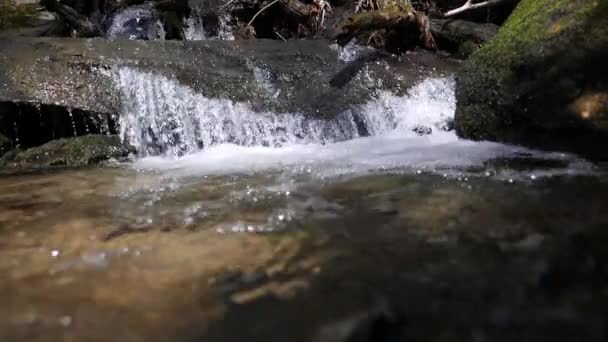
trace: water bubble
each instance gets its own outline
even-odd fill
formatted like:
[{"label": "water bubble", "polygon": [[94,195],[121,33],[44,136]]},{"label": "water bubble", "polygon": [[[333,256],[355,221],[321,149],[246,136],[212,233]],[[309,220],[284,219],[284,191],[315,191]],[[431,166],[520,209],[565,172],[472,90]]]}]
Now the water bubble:
[{"label": "water bubble", "polygon": [[54,257],[58,257],[60,255],[60,251],[58,250],[52,250],[51,252],[51,256]]}]

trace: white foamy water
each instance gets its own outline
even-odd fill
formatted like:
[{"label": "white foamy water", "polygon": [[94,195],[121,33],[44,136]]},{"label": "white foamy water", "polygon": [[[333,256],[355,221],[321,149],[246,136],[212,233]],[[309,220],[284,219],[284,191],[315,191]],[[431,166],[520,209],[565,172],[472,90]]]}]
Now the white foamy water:
[{"label": "white foamy water", "polygon": [[202,4],[197,2],[190,5],[192,9],[189,17],[184,18],[184,32],[183,32],[185,40],[196,41],[205,40],[207,35],[204,28],[203,15],[204,14]]},{"label": "white foamy water", "polygon": [[379,171],[432,172],[449,173],[483,165],[486,160],[497,158],[507,158],[524,154],[528,157],[558,159],[572,162],[569,168],[558,172],[578,173],[588,171],[589,165],[566,155],[538,152],[519,147],[487,142],[475,142],[459,139],[454,132],[446,130],[455,113],[454,81],[450,78],[427,79],[411,89],[408,96],[398,96],[388,93],[380,93],[374,100],[345,112],[331,120],[315,120],[296,113],[255,113],[246,104],[233,102],[223,99],[209,99],[174,81],[161,76],[122,68],[118,75],[118,82],[123,95],[123,111],[120,124],[123,137],[137,148],[143,157],[136,162],[137,167],[171,171],[185,175],[198,174],[245,173],[272,170],[314,174],[321,176]]}]

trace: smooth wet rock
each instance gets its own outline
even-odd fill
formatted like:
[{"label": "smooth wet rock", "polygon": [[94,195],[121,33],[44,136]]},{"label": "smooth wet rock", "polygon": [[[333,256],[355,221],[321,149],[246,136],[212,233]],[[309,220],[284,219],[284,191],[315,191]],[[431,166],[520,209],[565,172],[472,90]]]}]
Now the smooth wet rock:
[{"label": "smooth wet rock", "polygon": [[369,100],[377,90],[389,90],[402,94],[411,86],[427,77],[451,73],[455,65],[428,52],[415,52],[399,58],[371,63],[341,90],[330,87],[329,80],[347,64],[340,60],[338,49],[331,47],[328,41],[221,41],[215,40],[191,42],[163,41],[138,41],[91,39],[32,38],[28,39],[0,39],[0,101],[49,104],[97,113],[114,114],[121,112],[121,96],[116,83],[116,74],[119,68],[130,68],[172,79],[209,98],[219,98],[248,104],[254,111],[272,111],[282,113],[299,113],[320,117],[330,117]]},{"label": "smooth wet rock", "polygon": [[94,135],[88,135],[86,136],[60,139],[51,141],[41,146],[32,148],[16,153],[12,159],[3,161],[5,165],[17,167],[50,167],[54,166],[73,167],[79,167],[96,164],[110,159],[125,160],[131,154],[135,152],[133,148],[123,144],[118,136]]},{"label": "smooth wet rock", "polygon": [[487,43],[495,36],[500,27],[491,23],[478,23],[464,20],[434,19],[431,22],[431,31],[436,41],[438,49],[445,50],[451,52],[455,52],[461,55],[462,57],[466,57],[477,50],[482,45]]},{"label": "smooth wet rock", "polygon": [[608,151],[605,147],[608,141],[608,57],[608,1],[523,0],[495,38],[470,58],[459,73],[456,92],[457,99],[456,128],[459,135],[469,139],[508,142],[543,148],[573,151],[592,158],[608,159]]}]

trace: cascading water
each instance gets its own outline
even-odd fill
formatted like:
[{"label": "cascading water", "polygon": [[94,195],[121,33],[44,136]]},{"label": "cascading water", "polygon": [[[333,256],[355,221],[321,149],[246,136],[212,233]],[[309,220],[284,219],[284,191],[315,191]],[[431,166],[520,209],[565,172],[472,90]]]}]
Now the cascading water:
[{"label": "cascading water", "polygon": [[[354,107],[329,120],[311,118],[298,113],[254,112],[246,103],[235,103],[226,99],[210,99],[175,81],[162,76],[122,67],[117,73],[117,82],[123,97],[123,105],[120,123],[122,137],[137,148],[142,158],[137,165],[143,167],[181,169],[202,173],[245,172],[283,167],[317,172],[324,175],[381,170],[425,170],[444,173],[474,166],[483,166],[486,160],[519,155],[564,159],[565,155],[536,152],[523,148],[487,142],[473,142],[459,139],[449,127],[455,111],[454,81],[450,78],[429,78],[411,88],[407,96],[397,96],[383,91],[367,104]],[[268,85],[265,79],[259,86],[265,89]],[[582,162],[580,168],[587,169]]]},{"label": "cascading water", "polygon": [[191,11],[190,16],[184,18],[184,30],[183,34],[185,40],[195,41],[204,40],[207,38],[207,33],[205,32],[203,19],[204,11],[203,6],[201,2],[195,2],[191,4]]},{"label": "cascading water", "polygon": [[[413,89],[411,98],[400,98],[387,94],[381,94],[378,100],[356,109],[344,112],[331,120],[308,118],[304,115],[291,113],[254,112],[245,104],[219,99],[209,99],[174,81],[161,76],[122,68],[119,72],[119,83],[125,99],[121,123],[123,137],[136,146],[144,155],[159,154],[175,156],[193,152],[221,144],[233,144],[243,146],[257,146],[280,147],[301,144],[324,144],[356,138],[362,135],[379,135],[396,129],[414,135],[411,130],[421,125],[437,128],[451,118],[454,108],[452,80],[448,79],[432,79]],[[401,111],[404,107],[411,106],[412,98],[423,97],[428,110],[417,113],[406,113]],[[261,86],[269,87],[265,82]]]}]

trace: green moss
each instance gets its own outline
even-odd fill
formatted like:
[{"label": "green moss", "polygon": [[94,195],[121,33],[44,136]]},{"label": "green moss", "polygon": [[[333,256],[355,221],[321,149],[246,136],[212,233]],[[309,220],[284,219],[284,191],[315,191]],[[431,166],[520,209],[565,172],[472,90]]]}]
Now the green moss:
[{"label": "green moss", "polygon": [[33,148],[20,152],[15,156],[14,161],[16,164],[24,166],[63,166],[76,167],[94,164],[113,158],[122,159],[135,151],[131,148],[123,145],[118,136],[94,135],[88,135],[75,138],[53,140],[41,146]]},{"label": "green moss", "polygon": [[8,29],[17,28],[29,25],[33,18],[36,14],[36,8],[32,6],[22,5],[24,6],[17,6],[10,4],[2,3],[0,6],[0,30]]},{"label": "green moss", "polygon": [[574,100],[586,92],[605,92],[608,88],[606,81],[599,76],[605,68],[608,45],[608,0],[522,0],[494,39],[472,55],[461,70],[457,85],[457,100],[456,127],[459,134],[464,137],[524,143],[534,140],[530,135],[542,132],[549,137],[559,137],[551,131],[571,132],[575,129],[581,129],[580,135],[588,134],[581,127],[596,124],[568,108]]},{"label": "green moss", "polygon": [[532,1],[522,1],[493,40],[472,57],[477,64],[501,65],[507,66],[519,59],[525,58],[525,54],[544,55],[552,53],[552,49],[563,48],[565,43],[580,35],[586,29],[591,17],[603,13],[599,18],[600,22],[594,23],[592,27],[605,31],[608,24],[606,6],[608,6],[608,1],[604,0],[536,0]]},{"label": "green moss", "polygon": [[404,12],[409,13],[414,10],[409,0],[378,0],[378,6],[380,10],[385,10],[391,12]]}]

